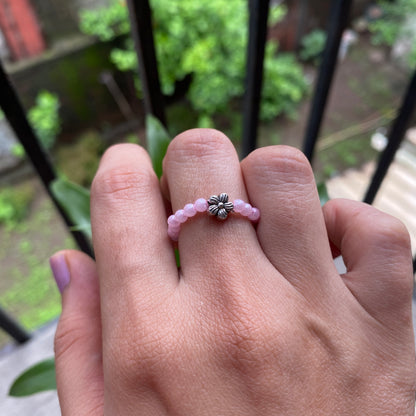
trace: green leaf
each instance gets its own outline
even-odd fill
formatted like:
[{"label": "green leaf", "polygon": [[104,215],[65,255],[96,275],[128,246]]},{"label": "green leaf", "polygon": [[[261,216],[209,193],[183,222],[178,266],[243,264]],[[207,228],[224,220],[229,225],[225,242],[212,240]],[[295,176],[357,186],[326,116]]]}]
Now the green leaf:
[{"label": "green leaf", "polygon": [[10,389],[9,396],[20,397],[31,395],[40,392],[50,390],[56,390],[55,363],[54,359],[48,359],[37,364],[24,371],[14,382]]},{"label": "green leaf", "polygon": [[150,115],[147,115],[146,120],[147,149],[152,161],[154,170],[159,179],[162,175],[162,162],[167,150],[167,148],[170,142],[170,139],[167,132],[163,126],[158,119]]},{"label": "green leaf", "polygon": [[176,263],[178,268],[182,267],[180,265],[180,258],[179,251],[176,247],[174,251],[175,255]]},{"label": "green leaf", "polygon": [[23,158],[25,155],[25,151],[23,145],[19,143],[15,143],[17,144],[14,144],[11,150],[11,153],[15,156],[19,158]]},{"label": "green leaf", "polygon": [[320,200],[322,206],[330,199],[328,194],[326,186],[324,182],[322,182],[317,184],[317,187]]},{"label": "green leaf", "polygon": [[52,182],[50,189],[62,208],[73,223],[76,229],[82,230],[88,237],[92,237],[91,229],[90,208],[90,194],[89,190],[67,180],[59,178]]}]

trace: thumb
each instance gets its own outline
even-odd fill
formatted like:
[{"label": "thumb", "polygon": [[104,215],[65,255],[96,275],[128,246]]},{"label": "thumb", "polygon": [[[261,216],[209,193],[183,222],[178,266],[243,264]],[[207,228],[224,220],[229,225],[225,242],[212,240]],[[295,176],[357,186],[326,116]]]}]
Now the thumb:
[{"label": "thumb", "polygon": [[103,380],[100,308],[98,278],[95,263],[92,259],[83,253],[73,250],[67,250],[56,253],[50,260],[50,264],[59,289],[62,295],[62,313],[57,328],[55,338],[55,353],[57,386],[62,416],[83,415],[103,415]]},{"label": "thumb", "polygon": [[347,272],[343,277],[344,282],[364,309],[381,322],[389,323],[394,327],[401,327],[397,323],[403,320],[408,322],[411,315],[411,304],[413,283],[412,268],[412,258],[409,235],[403,224],[395,218],[378,210],[371,206],[359,202],[339,199],[335,199],[326,203],[323,209],[328,235],[331,242],[341,252],[347,268]]}]

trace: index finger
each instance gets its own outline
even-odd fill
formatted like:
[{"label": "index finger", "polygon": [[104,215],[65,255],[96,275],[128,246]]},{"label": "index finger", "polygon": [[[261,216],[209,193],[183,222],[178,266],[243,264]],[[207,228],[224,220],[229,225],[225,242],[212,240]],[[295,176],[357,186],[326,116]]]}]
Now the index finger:
[{"label": "index finger", "polygon": [[133,301],[140,310],[140,303],[147,302],[159,297],[154,295],[170,289],[178,283],[178,274],[173,249],[167,235],[166,215],[158,181],[149,157],[144,149],[136,145],[124,144],[114,146],[105,153],[102,159],[91,189],[91,215],[94,246],[100,284],[101,303],[106,305],[102,308],[103,328],[104,333],[109,320],[114,326],[126,319],[127,309]]}]

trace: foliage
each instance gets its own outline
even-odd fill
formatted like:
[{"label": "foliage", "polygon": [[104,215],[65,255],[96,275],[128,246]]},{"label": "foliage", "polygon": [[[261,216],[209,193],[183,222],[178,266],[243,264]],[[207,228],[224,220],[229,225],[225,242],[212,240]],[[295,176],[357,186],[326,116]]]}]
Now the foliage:
[{"label": "foliage", "polygon": [[18,158],[23,158],[25,155],[25,151],[23,145],[19,143],[15,143],[11,149],[11,151],[12,155]]},{"label": "foliage", "polygon": [[295,117],[297,104],[300,102],[307,91],[307,84],[303,76],[302,69],[297,63],[293,55],[288,53],[282,53],[272,60],[266,58],[273,56],[276,48],[274,44],[268,44],[266,50],[266,57],[264,71],[264,80],[266,88],[263,88],[262,97],[262,102],[260,114],[263,120],[270,120],[278,114],[285,114],[291,117]]},{"label": "foliage", "polygon": [[317,184],[318,195],[319,195],[321,206],[322,206],[327,202],[330,200],[325,182],[321,182]]},{"label": "foliage", "polygon": [[28,119],[35,130],[41,142],[45,147],[46,149],[50,149],[53,145],[57,136],[60,131],[60,122],[58,112],[60,104],[57,95],[54,94],[47,91],[41,91],[37,96],[35,106],[28,111]]},{"label": "foliage", "polygon": [[26,247],[23,243],[19,248],[22,256],[22,262],[27,270],[24,275],[16,269],[13,272],[15,282],[12,287],[5,291],[0,297],[0,302],[2,306],[15,315],[25,328],[33,329],[55,318],[59,315],[61,308],[56,286],[51,278],[50,268],[46,261],[41,263],[33,252],[34,248],[29,243]]},{"label": "foliage", "polygon": [[[51,184],[51,191],[74,225],[74,229],[84,232],[90,239],[92,236],[91,230],[90,209],[90,194],[89,190],[63,178],[59,178]],[[170,139],[162,124],[155,117],[148,115],[146,121],[146,129],[147,145],[154,169],[159,178],[162,176],[162,164]]]},{"label": "foliage", "polygon": [[385,44],[389,46],[392,46],[396,40],[402,28],[403,22],[408,15],[414,13],[416,10],[416,0],[396,0],[394,3],[386,0],[379,0],[378,3],[382,9],[383,14],[381,18],[375,20],[370,23],[370,31],[373,33],[372,40],[375,44]]},{"label": "foliage", "polygon": [[90,209],[90,194],[88,190],[76,184],[61,178],[53,181],[51,185],[51,190],[55,197],[74,225],[74,230],[83,231],[90,239],[92,236],[91,230]]},{"label": "foliage", "polygon": [[317,29],[312,31],[303,37],[301,41],[301,50],[299,54],[300,58],[304,61],[313,61],[315,64],[318,61],[324,49],[326,41],[326,32],[322,30]]},{"label": "foliage", "polygon": [[[37,198],[30,212],[30,216],[24,219],[14,228],[10,230],[5,227],[0,227],[0,263],[2,267],[2,278],[0,296],[0,305],[8,311],[27,329],[33,330],[57,317],[61,309],[61,300],[55,283],[52,278],[47,258],[50,253],[58,247],[75,248],[73,240],[66,234],[54,206],[45,194]],[[12,190],[28,187],[32,193],[40,194],[39,189],[41,185],[32,180],[22,185],[16,185]],[[0,345],[9,341],[5,334],[0,333]]]},{"label": "foliage", "polygon": [[[61,130],[59,112],[60,103],[57,95],[45,90],[42,91],[37,94],[35,105],[28,111],[27,116],[30,123],[41,143],[45,149],[49,149],[53,147],[57,136]],[[12,151],[15,156],[22,157],[24,154],[24,150],[21,144],[16,144]]]},{"label": "foliage", "polygon": [[0,190],[0,224],[4,224],[9,229],[14,229],[26,215],[30,205],[34,197],[34,192],[32,188],[28,186],[15,188],[8,187]]},{"label": "foliage", "polygon": [[[416,66],[416,46],[414,46],[410,52],[408,56],[408,62],[410,67],[413,68]],[[416,39],[414,42],[414,45],[416,45]]]},{"label": "foliage", "polygon": [[125,3],[119,0],[114,0],[109,7],[102,8],[98,10],[84,10],[80,12],[80,28],[82,32],[89,34],[94,34],[104,41],[110,40],[121,34],[125,34],[129,32],[130,28],[128,17],[128,11]]},{"label": "foliage", "polygon": [[[163,93],[168,95],[173,94],[176,82],[192,73],[192,81],[187,95],[194,109],[199,112],[201,120],[206,124],[210,117],[227,109],[231,100],[242,96],[244,92],[245,62],[248,31],[247,21],[248,17],[247,2],[243,0],[183,0],[179,1],[165,0],[152,0],[154,34]],[[263,92],[262,117],[267,119],[280,114],[293,114],[294,107],[306,89],[306,84],[299,64],[292,58],[290,63],[295,74],[288,79],[273,75],[287,72],[289,58],[276,56],[277,44],[272,44],[268,49],[265,62],[266,74]],[[85,33],[97,36],[102,40],[112,39],[116,36],[128,33],[128,13],[124,2],[116,0],[109,7],[99,10],[83,11],[80,16],[80,28]],[[114,49],[110,57],[120,70],[136,70],[137,64],[132,41],[128,39],[124,49]],[[270,23],[274,24],[284,16],[286,9],[282,6],[273,6],[270,15]],[[296,92],[287,92],[290,88]],[[275,94],[285,92],[283,96]],[[290,104],[286,101],[295,99]]]},{"label": "foliage", "polygon": [[44,391],[56,389],[55,364],[54,359],[49,359],[36,364],[29,368],[16,379],[10,389],[9,395],[15,397],[21,397]]},{"label": "foliage", "polygon": [[383,14],[381,18],[370,22],[369,27],[370,31],[372,34],[372,42],[376,45],[382,45],[393,46],[398,39],[407,37],[412,46],[409,54],[406,61],[411,69],[416,65],[416,30],[411,28],[411,25],[405,23],[410,16],[413,22],[413,26],[415,25],[414,21],[416,20],[416,0],[397,0],[393,2],[385,0],[379,0],[378,3],[382,9]]},{"label": "foliage", "polygon": [[163,159],[166,153],[170,140],[167,132],[159,120],[151,116],[147,116],[146,120],[147,132],[147,146],[148,152],[152,161],[154,170],[159,179],[162,175],[162,167]]},{"label": "foliage", "polygon": [[99,164],[99,159],[102,154],[104,149],[103,142],[99,134],[93,130],[88,130],[81,135],[75,142],[65,145],[61,145],[57,148],[55,153],[57,166],[60,173],[72,181],[83,186],[90,186]]},{"label": "foliage", "polygon": [[319,163],[322,167],[321,175],[319,175],[318,181],[323,181],[346,169],[359,166],[377,157],[377,151],[371,147],[367,132],[360,132],[348,136],[348,139],[337,142],[334,146],[321,150],[318,155]]}]

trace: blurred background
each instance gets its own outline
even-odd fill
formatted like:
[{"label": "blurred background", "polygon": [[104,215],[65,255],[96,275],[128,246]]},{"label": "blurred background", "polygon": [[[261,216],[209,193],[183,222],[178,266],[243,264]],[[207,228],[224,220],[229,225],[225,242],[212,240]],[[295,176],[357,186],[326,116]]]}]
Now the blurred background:
[{"label": "blurred background", "polygon": [[[139,78],[126,4],[120,0],[0,0],[0,58],[20,98],[30,122],[61,176],[89,188],[100,157],[108,146],[118,142],[146,143],[142,85]],[[348,28],[343,32],[335,77],[316,149],[314,167],[317,183],[327,183],[330,195],[361,199],[374,168],[374,162],[387,144],[386,132],[397,111],[411,75],[416,67],[416,0],[375,1],[357,0],[348,19]],[[225,132],[239,151],[242,135],[242,100],[244,89],[248,27],[248,10],[246,0],[152,0],[153,30],[170,137],[190,127],[214,127]],[[76,246],[71,236],[33,170],[6,119],[0,113],[0,306],[30,332],[55,319],[60,314],[60,297],[48,267],[48,259],[55,251]],[[258,146],[285,144],[301,148],[310,108],[310,103],[325,41],[331,1],[313,0],[271,1],[262,94]],[[402,181],[384,202],[385,209],[404,219],[412,233],[415,229],[415,193],[400,205],[396,204],[401,187],[416,187],[416,129],[409,128],[401,150],[402,166],[396,169]],[[10,338],[0,330],[0,347],[5,354],[10,350]],[[414,113],[411,126],[416,124]]]}]

